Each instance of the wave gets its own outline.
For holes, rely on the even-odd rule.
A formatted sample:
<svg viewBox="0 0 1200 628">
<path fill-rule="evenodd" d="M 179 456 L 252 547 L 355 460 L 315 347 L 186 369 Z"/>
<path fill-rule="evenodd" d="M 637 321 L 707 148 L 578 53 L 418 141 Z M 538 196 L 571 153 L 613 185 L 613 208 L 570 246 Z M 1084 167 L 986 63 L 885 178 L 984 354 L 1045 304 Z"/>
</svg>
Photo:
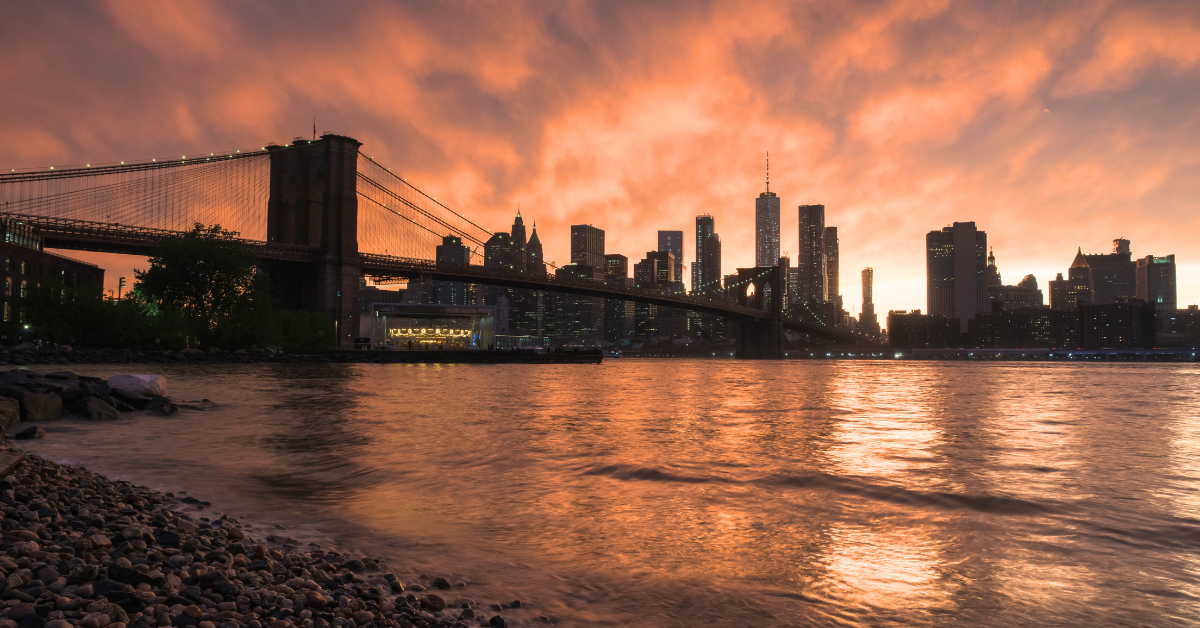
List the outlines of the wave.
<svg viewBox="0 0 1200 628">
<path fill-rule="evenodd" d="M 924 491 L 897 486 L 874 483 L 864 479 L 821 473 L 799 474 L 778 474 L 749 479 L 741 479 L 711 476 L 684 475 L 654 468 L 620 464 L 612 464 L 585 470 L 582 474 L 590 476 L 605 476 L 624 481 L 647 481 L 701 484 L 751 485 L 767 488 L 775 487 L 826 490 L 842 494 L 902 505 L 930 507 L 946 510 L 966 509 L 985 513 L 1021 515 L 1065 512 L 1069 509 L 1065 504 L 1043 503 L 1011 497 L 981 494 L 965 494 L 936 491 Z"/>
</svg>

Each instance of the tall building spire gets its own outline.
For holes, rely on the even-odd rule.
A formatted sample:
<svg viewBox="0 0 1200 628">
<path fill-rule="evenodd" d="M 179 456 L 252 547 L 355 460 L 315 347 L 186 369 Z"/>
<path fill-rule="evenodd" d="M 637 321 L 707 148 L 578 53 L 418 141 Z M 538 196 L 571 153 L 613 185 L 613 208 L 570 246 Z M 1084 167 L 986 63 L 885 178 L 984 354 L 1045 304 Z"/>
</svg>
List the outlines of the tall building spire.
<svg viewBox="0 0 1200 628">
<path fill-rule="evenodd" d="M 769 151 L 766 152 L 766 192 L 770 193 L 769 192 Z"/>
</svg>

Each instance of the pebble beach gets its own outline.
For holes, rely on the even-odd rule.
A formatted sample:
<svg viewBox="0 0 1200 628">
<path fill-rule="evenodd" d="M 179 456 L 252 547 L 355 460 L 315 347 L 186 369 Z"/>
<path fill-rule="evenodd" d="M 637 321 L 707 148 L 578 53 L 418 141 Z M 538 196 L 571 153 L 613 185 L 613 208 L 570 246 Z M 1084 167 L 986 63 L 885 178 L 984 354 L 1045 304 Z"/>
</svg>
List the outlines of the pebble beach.
<svg viewBox="0 0 1200 628">
<path fill-rule="evenodd" d="M 111 479 L 77 466 L 62 465 L 4 443 L 0 448 L 0 601 L 0 628 L 126 628 L 130 626 L 192 628 L 310 628 L 506 626 L 501 610 L 520 607 L 520 601 L 482 606 L 465 596 L 466 584 L 423 573 L 403 581 L 381 560 L 300 542 L 283 529 L 257 529 L 252 523 L 205 510 L 206 502 Z M 35 423 L 60 417 L 64 409 L 84 420 L 120 420 L 122 412 L 174 412 L 174 404 L 166 397 L 107 387 L 102 380 L 58 372 L 52 378 L 13 370 L 0 383 L 4 428 L 14 427 L 16 415 L 33 426 L 19 432 L 22 438 L 40 438 L 43 434 Z"/>
</svg>

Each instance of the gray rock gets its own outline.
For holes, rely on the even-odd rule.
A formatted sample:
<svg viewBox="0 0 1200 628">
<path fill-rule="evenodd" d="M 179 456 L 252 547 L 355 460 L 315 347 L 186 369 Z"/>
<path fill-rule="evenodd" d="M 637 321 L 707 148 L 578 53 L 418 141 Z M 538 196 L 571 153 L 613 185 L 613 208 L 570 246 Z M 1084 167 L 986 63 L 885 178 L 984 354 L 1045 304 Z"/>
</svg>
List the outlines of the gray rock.
<svg viewBox="0 0 1200 628">
<path fill-rule="evenodd" d="M 146 395 L 117 388 L 111 388 L 111 396 L 118 401 L 121 401 L 137 409 L 142 409 L 151 401 L 151 397 Z"/>
<path fill-rule="evenodd" d="M 118 420 L 124 418 L 122 414 L 112 406 L 97 398 L 89 396 L 77 403 L 73 410 L 75 413 L 91 420 L 104 421 Z"/>
<path fill-rule="evenodd" d="M 20 405 L 19 401 L 5 397 L 0 397 L 0 427 L 6 430 L 16 424 L 20 418 Z"/>
<path fill-rule="evenodd" d="M 167 398 L 159 396 L 154 396 L 144 407 L 144 409 L 156 412 L 163 415 L 171 415 L 177 412 L 177 407 Z"/>
<path fill-rule="evenodd" d="M 20 440 L 39 439 L 45 437 L 45 431 L 39 426 L 32 426 L 16 434 L 15 437 Z"/>
<path fill-rule="evenodd" d="M 58 420 L 62 418 L 62 399 L 56 394 L 27 393 L 20 401 L 20 411 L 21 419 L 27 421 L 41 421 Z"/>
</svg>

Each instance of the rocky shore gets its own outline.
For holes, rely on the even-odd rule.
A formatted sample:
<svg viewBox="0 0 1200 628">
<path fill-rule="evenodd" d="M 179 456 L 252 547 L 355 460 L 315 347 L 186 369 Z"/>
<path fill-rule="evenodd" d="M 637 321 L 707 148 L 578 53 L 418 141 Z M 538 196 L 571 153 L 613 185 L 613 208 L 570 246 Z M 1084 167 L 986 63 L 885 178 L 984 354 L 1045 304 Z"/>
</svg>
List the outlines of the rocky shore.
<svg viewBox="0 0 1200 628">
<path fill-rule="evenodd" d="M 281 533 L 254 530 L 253 525 L 216 513 L 211 517 L 200 514 L 207 503 L 109 479 L 79 467 L 61 465 L 9 447 L 3 433 L 20 421 L 32 424 L 16 434 L 17 439 L 40 438 L 46 434 L 37 423 L 62 418 L 64 409 L 86 420 L 119 420 L 125 412 L 175 413 L 177 408 L 165 395 L 165 380 L 158 376 L 122 375 L 104 380 L 63 371 L 41 374 L 13 369 L 0 378 L 0 628 L 126 628 L 139 627 L 210 628 L 398 628 L 506 626 L 498 610 L 521 607 L 520 601 L 479 608 L 473 600 L 454 593 L 467 585 L 423 574 L 405 584 L 380 560 L 305 545 Z"/>
<path fill-rule="evenodd" d="M 604 357 L 599 350 L 537 353 L 532 350 L 478 351 L 420 351 L 416 352 L 381 350 L 317 350 L 292 352 L 276 349 L 227 350 L 215 348 L 207 350 L 191 349 L 180 350 L 84 349 L 69 350 L 62 348 L 45 347 L 41 350 L 23 347 L 8 349 L 0 348 L 0 366 L 91 364 L 159 364 L 182 363 L 208 364 L 261 363 L 599 363 Z"/>
<path fill-rule="evenodd" d="M 119 628 L 142 627 L 208 628 L 313 628 L 506 626 L 502 616 L 452 592 L 466 585 L 426 576 L 406 585 L 380 560 L 319 549 L 314 543 L 303 549 L 295 539 L 257 531 L 226 515 L 213 519 L 181 512 L 196 500 L 158 492 L 4 448 L 0 456 L 15 465 L 9 476 L 0 479 L 0 572 L 1 628 Z"/>
</svg>

